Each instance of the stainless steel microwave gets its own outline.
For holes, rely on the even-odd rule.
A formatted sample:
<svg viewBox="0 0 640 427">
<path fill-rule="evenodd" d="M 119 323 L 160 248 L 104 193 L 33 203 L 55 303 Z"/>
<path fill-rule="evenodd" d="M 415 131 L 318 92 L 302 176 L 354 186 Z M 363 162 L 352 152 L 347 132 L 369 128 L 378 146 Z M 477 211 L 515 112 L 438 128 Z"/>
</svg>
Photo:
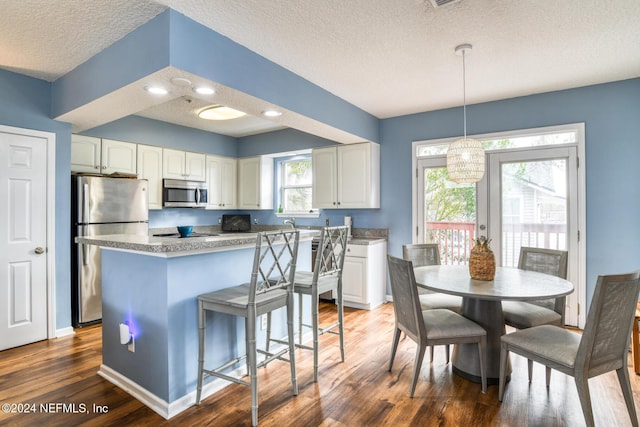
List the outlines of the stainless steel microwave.
<svg viewBox="0 0 640 427">
<path fill-rule="evenodd" d="M 175 207 L 202 208 L 206 207 L 208 200 L 207 182 L 199 181 L 190 181 L 170 179 L 163 179 L 163 207 Z"/>
</svg>

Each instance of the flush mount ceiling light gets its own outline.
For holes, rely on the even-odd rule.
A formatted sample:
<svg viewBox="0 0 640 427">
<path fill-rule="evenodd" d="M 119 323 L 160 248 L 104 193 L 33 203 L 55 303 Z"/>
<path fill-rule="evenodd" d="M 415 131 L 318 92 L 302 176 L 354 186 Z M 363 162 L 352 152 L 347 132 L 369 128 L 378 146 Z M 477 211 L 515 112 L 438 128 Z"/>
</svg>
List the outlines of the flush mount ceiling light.
<svg viewBox="0 0 640 427">
<path fill-rule="evenodd" d="M 211 95 L 215 93 L 215 90 L 212 88 L 204 86 L 199 86 L 192 89 L 197 93 L 203 95 Z"/>
<path fill-rule="evenodd" d="M 457 55 L 462 55 L 463 61 L 463 115 L 464 137 L 450 144 L 447 151 L 446 161 L 448 178 L 457 183 L 475 183 L 479 181 L 483 178 L 485 170 L 485 153 L 480 141 L 467 138 L 466 127 L 466 72 L 465 55 L 469 53 L 472 48 L 471 44 L 463 44 L 456 47 L 455 51 Z"/>
<path fill-rule="evenodd" d="M 175 77 L 171 78 L 171 83 L 176 86 L 182 87 L 186 87 L 191 86 L 191 82 L 189 79 L 180 77 Z"/>
<path fill-rule="evenodd" d="M 168 94 L 168 92 L 165 88 L 158 86 L 145 86 L 145 88 L 144 88 L 147 92 L 158 95 L 164 95 Z"/>
<path fill-rule="evenodd" d="M 245 113 L 225 106 L 219 105 L 208 107 L 202 110 L 198 114 L 198 116 L 203 119 L 210 120 L 229 120 L 241 117 L 247 114 Z"/>
<path fill-rule="evenodd" d="M 267 117 L 277 117 L 282 115 L 282 112 L 273 109 L 270 109 L 263 111 L 262 114 Z"/>
</svg>

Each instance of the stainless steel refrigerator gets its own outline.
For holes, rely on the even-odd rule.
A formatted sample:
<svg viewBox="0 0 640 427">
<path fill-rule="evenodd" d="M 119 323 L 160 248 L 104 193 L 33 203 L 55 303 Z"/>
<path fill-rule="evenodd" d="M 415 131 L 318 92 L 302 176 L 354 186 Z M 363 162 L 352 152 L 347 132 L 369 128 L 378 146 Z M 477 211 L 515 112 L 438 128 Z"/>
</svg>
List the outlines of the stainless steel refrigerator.
<svg viewBox="0 0 640 427">
<path fill-rule="evenodd" d="M 92 245 L 75 244 L 75 236 L 90 236 L 120 234 L 148 235 L 148 185 L 147 180 L 93 176 L 73 175 L 71 189 L 72 199 L 71 214 L 72 218 L 71 233 L 72 323 L 76 328 L 99 322 L 102 316 L 101 293 L 101 252 L 99 247 Z"/>
</svg>

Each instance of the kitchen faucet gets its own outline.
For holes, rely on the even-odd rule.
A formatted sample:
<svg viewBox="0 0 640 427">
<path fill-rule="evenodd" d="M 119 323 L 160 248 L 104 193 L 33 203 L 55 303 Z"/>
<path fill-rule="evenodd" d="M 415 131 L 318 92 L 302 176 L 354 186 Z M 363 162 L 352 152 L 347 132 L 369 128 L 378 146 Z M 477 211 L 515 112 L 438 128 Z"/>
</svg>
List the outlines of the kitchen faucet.
<svg viewBox="0 0 640 427">
<path fill-rule="evenodd" d="M 295 217 L 290 217 L 290 219 L 287 219 L 283 221 L 283 224 L 287 224 L 291 225 L 291 226 L 294 230 L 296 226 L 295 219 Z"/>
</svg>

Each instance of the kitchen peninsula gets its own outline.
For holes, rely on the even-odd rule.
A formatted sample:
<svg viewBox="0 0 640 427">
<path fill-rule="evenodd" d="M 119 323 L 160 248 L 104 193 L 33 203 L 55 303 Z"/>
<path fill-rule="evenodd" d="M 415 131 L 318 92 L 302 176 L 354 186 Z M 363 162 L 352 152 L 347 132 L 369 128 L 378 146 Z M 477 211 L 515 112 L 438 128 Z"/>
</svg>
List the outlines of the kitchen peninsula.
<svg viewBox="0 0 640 427">
<path fill-rule="evenodd" d="M 251 274 L 256 233 L 222 233 L 216 236 L 186 238 L 120 235 L 80 237 L 75 240 L 81 244 L 96 245 L 102 247 L 102 297 L 103 313 L 102 328 L 103 360 L 98 374 L 123 389 L 164 417 L 168 419 L 194 404 L 197 375 L 198 336 L 196 295 L 248 282 Z M 208 317 L 207 352 L 207 365 L 217 365 L 244 353 L 244 320 L 221 314 Z M 301 230 L 297 269 L 311 270 L 311 242 L 317 231 Z M 122 322 L 128 324 L 134 338 L 133 351 L 120 343 L 119 326 Z M 284 310 L 274 313 L 273 324 L 275 334 L 286 335 L 286 316 Z M 203 389 L 203 397 L 208 396 L 229 383 L 211 380 Z M 258 329 L 258 343 L 264 342 L 265 331 Z M 244 373 L 244 362 L 235 367 Z"/>
</svg>

